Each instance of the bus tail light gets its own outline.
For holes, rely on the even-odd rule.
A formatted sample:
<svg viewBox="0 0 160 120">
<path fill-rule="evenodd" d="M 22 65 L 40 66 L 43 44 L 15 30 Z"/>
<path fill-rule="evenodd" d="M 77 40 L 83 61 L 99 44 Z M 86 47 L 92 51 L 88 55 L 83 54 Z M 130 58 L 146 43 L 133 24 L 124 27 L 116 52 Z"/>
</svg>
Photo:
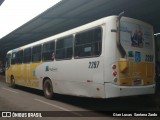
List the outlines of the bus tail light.
<svg viewBox="0 0 160 120">
<path fill-rule="evenodd" d="M 113 69 L 115 70 L 117 67 L 116 65 L 113 65 L 112 68 Z"/>
<path fill-rule="evenodd" d="M 117 74 L 117 72 L 115 70 L 113 73 L 113 76 L 116 76 Z"/>
</svg>

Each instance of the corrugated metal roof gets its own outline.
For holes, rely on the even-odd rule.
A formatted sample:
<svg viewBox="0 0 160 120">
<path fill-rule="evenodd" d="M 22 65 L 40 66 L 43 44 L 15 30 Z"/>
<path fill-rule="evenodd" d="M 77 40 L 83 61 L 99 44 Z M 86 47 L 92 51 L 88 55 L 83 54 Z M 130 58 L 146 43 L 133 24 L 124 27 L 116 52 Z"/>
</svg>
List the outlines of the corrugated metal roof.
<svg viewBox="0 0 160 120">
<path fill-rule="evenodd" d="M 5 52 L 11 49 L 30 43 L 56 34 L 73 28 L 87 23 L 98 19 L 104 17 L 112 15 L 118 15 L 120 12 L 125 11 L 125 16 L 130 17 L 144 21 L 153 25 L 155 29 L 155 33 L 160 31 L 160 14 L 158 13 L 160 10 L 160 0 L 137 0 L 139 1 L 131 0 L 63 0 L 57 4 L 44 12 L 30 21 L 4 37 L 0 40 L 0 51 L 4 51 Z"/>
</svg>

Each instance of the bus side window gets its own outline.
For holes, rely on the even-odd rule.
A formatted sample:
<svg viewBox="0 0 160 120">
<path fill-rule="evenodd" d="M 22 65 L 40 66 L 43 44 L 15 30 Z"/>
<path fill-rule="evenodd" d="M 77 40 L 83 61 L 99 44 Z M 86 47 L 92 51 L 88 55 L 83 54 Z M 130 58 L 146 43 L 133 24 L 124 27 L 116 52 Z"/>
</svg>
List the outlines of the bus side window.
<svg viewBox="0 0 160 120">
<path fill-rule="evenodd" d="M 25 49 L 24 49 L 23 62 L 24 63 L 30 63 L 31 59 L 31 48 L 27 48 Z"/>
<path fill-rule="evenodd" d="M 56 56 L 55 54 L 56 60 L 59 60 L 72 59 L 73 51 L 73 36 L 70 36 L 57 40 L 56 45 Z"/>
<path fill-rule="evenodd" d="M 16 55 L 16 63 L 18 64 L 22 64 L 23 58 L 23 50 L 21 50 L 17 52 Z"/>
<path fill-rule="evenodd" d="M 12 65 L 16 64 L 16 52 L 13 52 L 12 54 L 11 63 Z"/>
<path fill-rule="evenodd" d="M 41 55 L 42 45 L 37 45 L 39 46 L 34 46 L 32 49 L 32 62 L 40 62 L 41 60 Z"/>
<path fill-rule="evenodd" d="M 43 61 L 50 61 L 54 60 L 54 55 L 53 57 L 55 50 L 55 41 L 51 41 L 53 42 L 44 43 L 43 45 L 42 58 Z"/>
<path fill-rule="evenodd" d="M 94 29 L 80 33 L 76 34 L 75 39 L 75 53 L 74 51 L 75 55 L 74 53 L 75 58 L 81 58 L 90 57 L 99 56 L 101 54 L 102 42 L 102 28 L 99 27 L 99 28 Z"/>
</svg>

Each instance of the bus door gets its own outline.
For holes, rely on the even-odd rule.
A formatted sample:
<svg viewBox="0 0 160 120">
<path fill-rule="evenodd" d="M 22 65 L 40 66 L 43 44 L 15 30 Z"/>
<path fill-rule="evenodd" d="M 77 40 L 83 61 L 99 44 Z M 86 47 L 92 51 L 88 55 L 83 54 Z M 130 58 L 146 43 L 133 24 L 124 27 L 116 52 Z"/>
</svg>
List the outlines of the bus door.
<svg viewBox="0 0 160 120">
<path fill-rule="evenodd" d="M 23 74 L 24 86 L 30 86 L 30 76 L 29 72 L 30 74 L 30 69 L 31 55 L 31 48 L 26 48 L 25 50 L 24 48 L 23 61 Z"/>
<path fill-rule="evenodd" d="M 17 80 L 17 84 L 21 84 L 19 85 L 23 84 L 22 78 L 23 80 L 22 76 L 23 72 L 22 74 L 22 66 L 23 54 L 23 50 L 21 49 L 17 51 L 16 56 L 17 69 L 16 76 L 18 77 L 16 77 L 18 81 Z"/>
<path fill-rule="evenodd" d="M 7 54 L 6 59 L 5 73 L 6 75 L 6 82 L 9 82 L 11 73 L 10 65 L 11 67 L 11 54 Z"/>
<path fill-rule="evenodd" d="M 33 46 L 32 49 L 32 62 L 29 67 L 29 83 L 30 87 L 34 88 L 38 88 L 39 86 L 39 82 L 38 77 L 36 73 L 36 69 L 41 63 L 41 57 L 42 53 L 41 55 L 42 47 L 42 45 L 41 44 L 39 45 Z"/>
<path fill-rule="evenodd" d="M 17 81 L 16 82 L 17 78 L 17 69 L 16 56 L 16 52 L 13 51 L 12 53 L 11 64 L 11 75 L 9 76 L 10 78 L 13 74 L 13 76 L 15 80 L 16 83 Z"/>
</svg>

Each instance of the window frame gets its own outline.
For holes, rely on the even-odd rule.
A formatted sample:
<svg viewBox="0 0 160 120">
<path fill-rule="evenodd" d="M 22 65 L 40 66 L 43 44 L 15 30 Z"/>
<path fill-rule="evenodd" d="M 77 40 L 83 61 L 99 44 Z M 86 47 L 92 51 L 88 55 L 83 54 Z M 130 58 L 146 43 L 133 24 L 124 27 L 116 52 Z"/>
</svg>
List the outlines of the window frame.
<svg viewBox="0 0 160 120">
<path fill-rule="evenodd" d="M 80 59 L 89 58 L 100 57 L 102 53 L 102 48 L 103 44 L 102 46 L 103 38 L 103 27 L 102 26 L 99 26 L 89 29 L 79 32 L 76 33 L 74 39 L 74 59 Z M 101 49 L 99 55 L 83 56 L 84 57 L 77 56 L 75 55 L 76 51 L 75 53 L 76 47 L 76 35 L 85 33 L 86 32 L 92 31 L 93 30 L 97 30 L 95 29 L 100 29 L 101 31 L 101 41 L 93 42 L 84 44 L 84 45 L 91 44 L 91 46 L 96 43 L 101 43 Z M 91 47 L 91 52 L 93 52 L 92 49 Z"/>
<path fill-rule="evenodd" d="M 11 58 L 11 65 L 16 65 L 17 64 L 16 61 L 16 51 L 12 51 Z M 13 53 L 14 55 L 15 53 L 15 58 L 13 59 Z M 13 60 L 14 60 L 14 64 L 13 61 Z"/>
<path fill-rule="evenodd" d="M 16 52 L 16 65 L 17 64 L 22 64 L 23 62 L 23 49 L 22 49 Z M 22 52 L 21 55 L 22 53 L 21 57 L 18 56 L 17 58 L 17 55 L 21 52 Z M 21 62 L 17 61 L 17 59 L 20 59 L 21 58 Z"/>
<path fill-rule="evenodd" d="M 55 56 L 56 46 L 56 41 L 54 40 L 51 41 L 43 43 L 42 50 L 42 60 L 43 62 L 47 62 L 54 61 L 55 60 Z M 52 52 L 53 53 L 54 51 L 54 60 L 51 55 L 51 60 L 46 59 L 48 60 L 43 60 L 44 56 L 44 53 L 51 53 Z M 49 52 L 44 52 L 44 46 L 47 44 L 49 44 L 50 47 Z M 51 44 L 53 44 L 54 42 L 54 49 L 55 50 L 51 49 Z"/>
<path fill-rule="evenodd" d="M 31 47 L 30 47 L 23 49 L 23 63 L 24 64 L 26 64 L 31 63 L 32 55 L 32 51 Z M 25 60 L 24 56 L 25 58 L 26 57 L 24 53 L 25 53 L 25 49 L 26 50 L 29 49 L 30 55 L 27 55 L 27 57 L 30 56 L 30 60 L 26 62 L 26 60 L 24 63 L 24 58 Z"/>
<path fill-rule="evenodd" d="M 56 39 L 55 46 L 56 46 L 55 49 L 55 59 L 56 61 L 69 60 L 73 59 L 74 51 L 73 52 L 74 48 L 74 34 L 70 34 L 72 35 L 69 35 Z M 69 38 L 67 37 L 72 37 L 72 56 L 70 58 L 66 58 L 58 59 L 56 58 L 57 54 L 57 42 L 64 39 L 65 38 Z M 68 49 L 70 47 L 66 48 L 60 48 L 63 49 Z"/>
<path fill-rule="evenodd" d="M 42 44 L 37 44 L 39 45 L 32 46 L 31 51 L 31 62 L 33 63 L 37 63 L 42 62 Z M 33 53 L 33 49 L 36 47 L 40 47 L 40 60 L 36 61 L 33 61 L 33 55 L 36 55 L 34 54 Z M 36 54 L 37 54 L 37 53 L 36 52 Z"/>
</svg>

